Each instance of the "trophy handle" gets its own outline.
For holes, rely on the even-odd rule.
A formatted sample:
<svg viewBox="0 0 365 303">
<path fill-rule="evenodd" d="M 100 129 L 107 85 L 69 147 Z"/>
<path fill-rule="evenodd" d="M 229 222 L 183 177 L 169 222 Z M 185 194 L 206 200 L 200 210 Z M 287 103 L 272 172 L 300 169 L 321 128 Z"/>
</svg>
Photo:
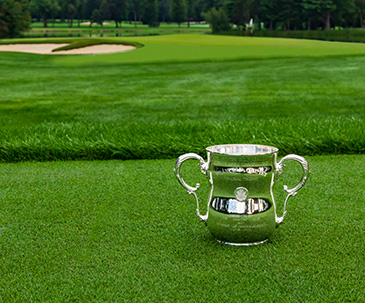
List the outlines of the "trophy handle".
<svg viewBox="0 0 365 303">
<path fill-rule="evenodd" d="M 182 175 L 181 177 L 180 169 L 183 162 L 189 159 L 195 159 L 199 160 L 199 164 L 201 172 L 206 176 L 207 176 L 208 164 L 202 157 L 194 153 L 188 153 L 183 155 L 182 155 L 177 159 L 174 171 L 175 171 L 176 176 L 182 186 L 186 189 L 189 194 L 193 194 L 195 197 L 197 204 L 197 214 L 200 219 L 204 221 L 206 221 L 208 217 L 208 213 L 204 216 L 200 214 L 198 198 L 195 192 L 199 189 L 200 185 L 198 182 L 195 186 L 195 187 L 190 186 L 184 181 Z"/>
<path fill-rule="evenodd" d="M 289 154 L 281 159 L 276 165 L 276 170 L 278 174 L 278 176 L 282 174 L 283 173 L 283 169 L 286 165 L 282 163 L 286 160 L 294 160 L 300 163 L 303 169 L 303 174 L 301 180 L 298 185 L 291 189 L 289 189 L 287 185 L 284 185 L 284 189 L 288 194 L 286 198 L 284 203 L 284 207 L 283 216 L 278 218 L 276 214 L 275 213 L 276 219 L 276 223 L 279 224 L 284 220 L 286 213 L 286 205 L 288 200 L 291 196 L 295 196 L 299 190 L 303 187 L 307 180 L 310 172 L 309 170 L 308 163 L 303 157 L 293 154 Z"/>
</svg>

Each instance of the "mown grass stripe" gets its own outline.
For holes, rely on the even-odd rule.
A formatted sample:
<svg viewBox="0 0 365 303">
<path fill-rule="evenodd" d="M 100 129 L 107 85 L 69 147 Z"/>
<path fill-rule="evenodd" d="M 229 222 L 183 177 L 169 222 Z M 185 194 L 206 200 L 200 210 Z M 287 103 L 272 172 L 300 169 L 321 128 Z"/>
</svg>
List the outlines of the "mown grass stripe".
<svg viewBox="0 0 365 303">
<path fill-rule="evenodd" d="M 155 159 L 170 158 L 189 151 L 203 154 L 205 146 L 222 143 L 260 143 L 278 146 L 282 151 L 308 155 L 335 153 L 364 153 L 365 105 L 363 98 L 365 93 L 363 84 L 365 56 L 350 56 L 273 59 L 255 59 L 231 62 L 227 61 L 201 62 L 119 64 L 91 63 L 87 66 L 54 64 L 51 56 L 4 53 L 0 57 L 0 64 L 6 72 L 0 74 L 0 161 L 40 161 L 74 159 Z M 168 43 L 168 37 L 161 37 L 160 46 Z M 189 39 L 185 38 L 180 39 L 188 48 Z M 196 39 L 191 45 L 207 42 Z"/>
</svg>

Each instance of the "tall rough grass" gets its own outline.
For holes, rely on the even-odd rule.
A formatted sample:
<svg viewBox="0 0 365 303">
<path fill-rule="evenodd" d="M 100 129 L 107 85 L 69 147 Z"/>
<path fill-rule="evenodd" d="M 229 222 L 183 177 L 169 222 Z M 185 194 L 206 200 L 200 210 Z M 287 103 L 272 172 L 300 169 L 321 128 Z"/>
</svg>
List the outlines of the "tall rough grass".
<svg viewBox="0 0 365 303">
<path fill-rule="evenodd" d="M 4 128 L 0 129 L 0 162 L 34 161 L 73 160 L 80 159 L 84 160 L 109 159 L 159 159 L 174 158 L 180 154 L 190 152 L 205 154 L 205 147 L 216 144 L 239 143 L 251 143 L 277 146 L 282 154 L 293 153 L 304 155 L 337 154 L 353 154 L 365 152 L 365 144 L 364 119 L 352 117 L 350 118 L 306 119 L 265 119 L 249 120 L 241 122 L 222 121 L 216 122 L 185 122 L 179 121 L 168 123 L 143 123 L 124 125 L 117 123 L 88 123 L 76 122 L 54 123 L 42 123 L 34 127 Z"/>
</svg>

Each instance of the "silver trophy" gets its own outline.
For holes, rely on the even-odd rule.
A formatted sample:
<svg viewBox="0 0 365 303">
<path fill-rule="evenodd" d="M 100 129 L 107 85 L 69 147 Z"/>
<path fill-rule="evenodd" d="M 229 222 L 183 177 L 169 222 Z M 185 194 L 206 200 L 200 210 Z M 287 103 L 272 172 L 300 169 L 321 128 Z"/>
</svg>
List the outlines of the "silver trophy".
<svg viewBox="0 0 365 303">
<path fill-rule="evenodd" d="M 278 148 L 261 145 L 230 144 L 228 145 L 218 145 L 207 147 L 207 161 L 195 153 L 184 154 L 177 159 L 175 170 L 176 176 L 181 184 L 189 193 L 195 196 L 197 204 L 197 214 L 206 224 L 212 235 L 220 242 L 232 245 L 256 245 L 266 242 L 279 224 L 283 221 L 286 214 L 286 205 L 289 198 L 296 195 L 298 190 L 302 188 L 307 180 L 309 175 L 308 163 L 303 157 L 292 154 L 285 156 L 277 163 Z M 284 203 L 283 215 L 278 218 L 273 192 L 274 178 L 282 174 L 285 160 L 294 160 L 299 162 L 303 169 L 302 179 L 296 187 L 290 189 L 285 185 L 284 190 L 288 193 Z M 206 215 L 201 215 L 198 198 L 196 194 L 199 184 L 194 187 L 186 184 L 181 175 L 180 169 L 183 162 L 189 159 L 197 159 L 202 173 L 208 178 L 211 185 L 210 197 L 208 201 Z"/>
</svg>

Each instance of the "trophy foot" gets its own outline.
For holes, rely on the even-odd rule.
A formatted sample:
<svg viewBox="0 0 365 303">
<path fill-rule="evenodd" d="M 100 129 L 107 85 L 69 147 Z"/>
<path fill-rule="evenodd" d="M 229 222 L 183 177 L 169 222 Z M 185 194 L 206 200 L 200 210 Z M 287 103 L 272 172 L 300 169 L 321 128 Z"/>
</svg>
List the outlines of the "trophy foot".
<svg viewBox="0 0 365 303">
<path fill-rule="evenodd" d="M 220 240 L 217 240 L 217 242 L 228 245 L 235 246 L 250 246 L 259 245 L 264 243 L 269 239 L 265 239 L 265 240 L 257 242 L 245 243 L 236 243 L 228 242 Z"/>
</svg>

